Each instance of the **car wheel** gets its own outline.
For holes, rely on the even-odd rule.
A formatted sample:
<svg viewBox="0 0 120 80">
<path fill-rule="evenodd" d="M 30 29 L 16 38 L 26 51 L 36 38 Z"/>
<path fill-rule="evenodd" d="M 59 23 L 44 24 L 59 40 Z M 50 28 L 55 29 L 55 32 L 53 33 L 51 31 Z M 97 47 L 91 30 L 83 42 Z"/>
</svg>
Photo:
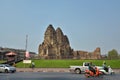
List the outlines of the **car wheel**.
<svg viewBox="0 0 120 80">
<path fill-rule="evenodd" d="M 12 71 L 12 73 L 15 73 L 15 71 Z"/>
<path fill-rule="evenodd" d="M 75 68 L 75 73 L 80 74 L 81 74 L 81 71 L 78 67 L 76 70 Z"/>
<path fill-rule="evenodd" d="M 8 73 L 8 71 L 9 70 L 5 69 L 5 73 Z"/>
</svg>

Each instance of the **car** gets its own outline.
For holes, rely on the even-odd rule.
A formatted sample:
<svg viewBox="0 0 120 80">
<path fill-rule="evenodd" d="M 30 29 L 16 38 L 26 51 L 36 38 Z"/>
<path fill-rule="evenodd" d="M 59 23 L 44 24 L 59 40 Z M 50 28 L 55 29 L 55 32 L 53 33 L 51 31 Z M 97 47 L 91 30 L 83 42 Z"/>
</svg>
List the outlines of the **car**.
<svg viewBox="0 0 120 80">
<path fill-rule="evenodd" d="M 16 68 L 12 66 L 11 66 L 8 64 L 0 64 L 0 72 L 10 73 L 8 72 L 12 73 L 16 72 Z"/>
</svg>

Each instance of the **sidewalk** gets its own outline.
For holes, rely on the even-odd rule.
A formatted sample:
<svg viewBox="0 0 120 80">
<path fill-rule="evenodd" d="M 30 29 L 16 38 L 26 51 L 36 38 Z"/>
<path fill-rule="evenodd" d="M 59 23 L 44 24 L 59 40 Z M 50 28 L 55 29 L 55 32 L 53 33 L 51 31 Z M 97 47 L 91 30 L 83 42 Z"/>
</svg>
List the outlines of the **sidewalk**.
<svg viewBox="0 0 120 80">
<path fill-rule="evenodd" d="M 69 69 L 70 68 L 33 68 L 35 69 L 29 68 L 16 68 L 17 72 L 70 72 Z"/>
<path fill-rule="evenodd" d="M 33 68 L 35 69 L 29 68 L 16 68 L 17 72 L 70 72 L 69 69 L 70 68 Z M 113 69 L 115 73 L 120 73 L 120 69 Z"/>
</svg>

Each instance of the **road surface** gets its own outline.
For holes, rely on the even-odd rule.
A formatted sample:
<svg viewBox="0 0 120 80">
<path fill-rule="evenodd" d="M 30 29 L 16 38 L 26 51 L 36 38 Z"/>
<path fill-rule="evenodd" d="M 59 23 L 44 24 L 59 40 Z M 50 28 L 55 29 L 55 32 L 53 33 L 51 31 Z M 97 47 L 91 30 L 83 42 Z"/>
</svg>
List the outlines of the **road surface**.
<svg viewBox="0 0 120 80">
<path fill-rule="evenodd" d="M 111 76 L 112 75 L 108 75 L 97 77 L 86 78 L 84 75 L 85 74 L 77 74 L 66 72 L 18 72 L 14 73 L 0 73 L 0 80 L 119 80 L 120 78 L 120 74 L 115 74 Z"/>
</svg>

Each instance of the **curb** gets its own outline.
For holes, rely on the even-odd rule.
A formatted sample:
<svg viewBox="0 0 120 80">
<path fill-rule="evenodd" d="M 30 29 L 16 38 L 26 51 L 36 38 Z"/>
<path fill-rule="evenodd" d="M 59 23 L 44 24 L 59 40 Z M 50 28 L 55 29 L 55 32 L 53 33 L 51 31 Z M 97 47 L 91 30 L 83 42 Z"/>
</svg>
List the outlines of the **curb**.
<svg viewBox="0 0 120 80">
<path fill-rule="evenodd" d="M 70 72 L 69 68 L 33 68 L 35 69 L 29 68 L 16 68 L 16 71 L 19 72 Z M 120 73 L 120 69 L 114 69 L 112 70 L 116 73 Z"/>
</svg>

